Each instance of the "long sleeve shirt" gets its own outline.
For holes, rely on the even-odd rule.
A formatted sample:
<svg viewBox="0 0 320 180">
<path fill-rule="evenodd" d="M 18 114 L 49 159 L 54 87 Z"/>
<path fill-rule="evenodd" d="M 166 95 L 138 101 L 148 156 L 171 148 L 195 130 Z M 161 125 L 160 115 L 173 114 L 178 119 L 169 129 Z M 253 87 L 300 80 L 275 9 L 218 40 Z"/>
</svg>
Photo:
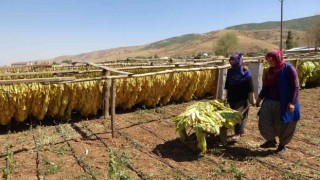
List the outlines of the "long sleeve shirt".
<svg viewBox="0 0 320 180">
<path fill-rule="evenodd" d="M 254 92 L 254 90 L 252 78 L 251 76 L 241 83 L 236 85 L 231 85 L 229 82 L 230 75 L 231 74 L 227 73 L 227 76 L 224 89 L 228 90 L 227 91 L 227 98 L 229 103 L 234 103 L 246 100 L 250 99 L 248 94 L 251 92 Z"/>
<path fill-rule="evenodd" d="M 290 66 L 290 67 L 287 72 L 289 73 L 287 75 L 289 83 L 291 92 L 287 92 L 289 93 L 289 103 L 290 103 L 294 104 L 296 101 L 298 97 L 299 87 L 299 83 L 298 76 L 297 72 L 293 66 Z M 280 100 L 279 94 L 280 94 L 278 85 L 279 86 L 278 82 L 276 82 L 270 85 L 263 85 L 261 90 L 259 96 L 261 99 L 267 98 L 271 100 L 278 101 Z"/>
</svg>

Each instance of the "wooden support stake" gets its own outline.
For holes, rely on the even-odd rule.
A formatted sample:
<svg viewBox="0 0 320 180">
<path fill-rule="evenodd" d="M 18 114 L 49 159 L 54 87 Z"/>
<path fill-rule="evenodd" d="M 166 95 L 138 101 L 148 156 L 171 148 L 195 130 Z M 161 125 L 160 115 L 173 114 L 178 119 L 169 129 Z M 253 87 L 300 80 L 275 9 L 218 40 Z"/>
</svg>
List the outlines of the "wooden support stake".
<svg viewBox="0 0 320 180">
<path fill-rule="evenodd" d="M 214 72 L 216 72 L 215 75 L 216 81 L 215 86 L 216 84 L 216 90 L 215 99 L 218 99 L 219 93 L 219 87 L 220 77 L 222 69 L 218 69 Z"/>
<path fill-rule="evenodd" d="M 106 113 L 107 111 L 107 117 L 111 116 L 110 115 L 110 96 L 111 92 L 110 94 L 111 83 L 111 79 L 107 79 L 106 82 L 106 86 L 107 90 L 106 97 L 105 105 L 107 110 Z M 110 75 L 110 72 L 108 72 L 107 75 Z"/>
<path fill-rule="evenodd" d="M 116 137 L 115 136 L 115 106 L 116 102 L 115 104 L 116 98 L 116 79 L 112 79 L 111 84 L 112 87 L 111 92 L 111 124 L 112 134 L 112 138 Z"/>
<path fill-rule="evenodd" d="M 110 113 L 110 102 L 109 104 L 110 100 L 110 79 L 106 79 L 103 85 L 103 104 L 104 102 L 103 106 L 104 110 L 103 108 L 103 115 L 106 120 L 109 117 Z M 110 71 L 104 70 L 103 71 L 103 76 L 105 77 L 110 75 Z"/>
<path fill-rule="evenodd" d="M 89 64 L 86 64 L 86 70 L 88 70 Z"/>
<path fill-rule="evenodd" d="M 296 59 L 295 62 L 294 66 L 297 71 L 298 69 L 298 67 L 300 59 Z"/>
</svg>

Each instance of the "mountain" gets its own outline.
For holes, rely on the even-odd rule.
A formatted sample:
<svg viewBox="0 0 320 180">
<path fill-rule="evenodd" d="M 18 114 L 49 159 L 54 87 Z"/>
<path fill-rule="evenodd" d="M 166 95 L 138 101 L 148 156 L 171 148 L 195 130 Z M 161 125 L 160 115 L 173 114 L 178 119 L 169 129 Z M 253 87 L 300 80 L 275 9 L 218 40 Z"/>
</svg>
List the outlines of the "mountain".
<svg viewBox="0 0 320 180">
<path fill-rule="evenodd" d="M 210 32 L 202 34 L 188 34 L 170 38 L 144 45 L 139 46 L 123 47 L 102 50 L 74 55 L 56 57 L 50 61 L 60 62 L 64 60 L 81 61 L 91 61 L 95 62 L 121 59 L 125 59 L 129 57 L 152 57 L 156 55 L 160 57 L 165 56 L 176 57 L 181 56 L 179 57 L 189 56 L 203 52 L 213 52 L 216 47 L 217 40 L 227 32 L 232 32 L 236 33 L 239 40 L 238 50 L 246 53 L 253 52 L 260 52 L 267 49 L 268 50 L 278 47 L 280 40 L 280 30 L 279 26 L 280 22 L 263 22 L 265 23 L 249 24 L 245 24 L 229 27 L 225 29 Z M 283 33 L 283 42 L 285 42 L 288 31 L 292 31 L 293 36 L 300 46 L 306 45 L 305 35 L 306 37 L 306 30 L 316 18 L 320 18 L 319 14 L 318 16 L 314 16 L 285 21 L 284 20 Z"/>
<path fill-rule="evenodd" d="M 308 30 L 308 28 L 312 26 L 313 22 L 315 22 L 315 20 L 320 18 L 320 14 L 315 16 L 308 17 L 296 19 L 285 21 L 283 21 L 283 28 L 285 29 L 289 29 L 300 30 L 304 31 Z M 255 23 L 243 24 L 229 27 L 225 29 L 240 30 L 259 30 L 276 29 L 280 27 L 280 21 L 269 21 L 271 22 Z"/>
<path fill-rule="evenodd" d="M 167 39 L 155 42 L 150 44 L 145 47 L 145 49 L 152 49 L 161 48 L 172 45 L 176 44 L 180 44 L 181 45 L 186 44 L 199 39 L 202 36 L 199 34 L 186 34 L 188 35 L 184 35 Z"/>
</svg>

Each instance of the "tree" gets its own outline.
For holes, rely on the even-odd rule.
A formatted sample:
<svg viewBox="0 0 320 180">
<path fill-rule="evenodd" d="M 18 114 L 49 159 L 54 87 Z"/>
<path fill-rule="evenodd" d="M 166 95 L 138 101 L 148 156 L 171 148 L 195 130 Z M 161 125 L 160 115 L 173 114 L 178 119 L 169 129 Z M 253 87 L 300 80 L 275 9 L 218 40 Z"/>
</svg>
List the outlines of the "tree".
<svg viewBox="0 0 320 180">
<path fill-rule="evenodd" d="M 235 50 L 235 49 L 238 44 L 238 38 L 236 34 L 232 32 L 228 32 L 223 35 L 223 36 L 218 39 L 217 43 L 217 47 L 215 53 L 218 55 L 223 55 L 228 56 L 231 52 Z"/>
<path fill-rule="evenodd" d="M 202 53 L 199 53 L 195 55 L 194 58 L 195 59 L 201 59 L 202 57 Z"/>
<path fill-rule="evenodd" d="M 320 47 L 320 18 L 317 18 L 314 22 L 310 29 L 308 31 L 307 36 L 308 44 L 311 44 L 312 47 L 312 44 L 315 48 L 315 51 L 317 51 L 317 48 Z"/>
<path fill-rule="evenodd" d="M 67 59 L 63 60 L 62 59 L 61 63 L 72 64 L 72 60 L 70 58 L 69 60 Z"/>
<path fill-rule="evenodd" d="M 286 41 L 286 49 L 290 49 L 293 48 L 294 44 L 292 33 L 289 29 Z"/>
</svg>

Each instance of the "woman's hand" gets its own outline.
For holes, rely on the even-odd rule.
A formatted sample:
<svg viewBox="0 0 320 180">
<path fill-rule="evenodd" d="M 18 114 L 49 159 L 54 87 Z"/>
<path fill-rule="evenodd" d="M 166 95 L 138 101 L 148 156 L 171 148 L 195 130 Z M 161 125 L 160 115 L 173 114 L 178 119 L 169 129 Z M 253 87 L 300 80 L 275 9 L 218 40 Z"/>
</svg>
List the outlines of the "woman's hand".
<svg viewBox="0 0 320 180">
<path fill-rule="evenodd" d="M 250 103 L 254 106 L 256 105 L 256 99 L 254 98 L 252 99 L 250 99 Z"/>
<path fill-rule="evenodd" d="M 249 101 L 251 105 L 255 106 L 256 104 L 256 100 L 255 96 L 253 92 L 250 92 L 249 95 Z"/>
<path fill-rule="evenodd" d="M 288 107 L 287 111 L 290 112 L 294 112 L 295 108 L 294 104 L 290 103 L 288 103 Z"/>
<path fill-rule="evenodd" d="M 256 106 L 259 107 L 260 107 L 260 104 L 262 99 L 259 97 L 256 101 Z"/>
</svg>

